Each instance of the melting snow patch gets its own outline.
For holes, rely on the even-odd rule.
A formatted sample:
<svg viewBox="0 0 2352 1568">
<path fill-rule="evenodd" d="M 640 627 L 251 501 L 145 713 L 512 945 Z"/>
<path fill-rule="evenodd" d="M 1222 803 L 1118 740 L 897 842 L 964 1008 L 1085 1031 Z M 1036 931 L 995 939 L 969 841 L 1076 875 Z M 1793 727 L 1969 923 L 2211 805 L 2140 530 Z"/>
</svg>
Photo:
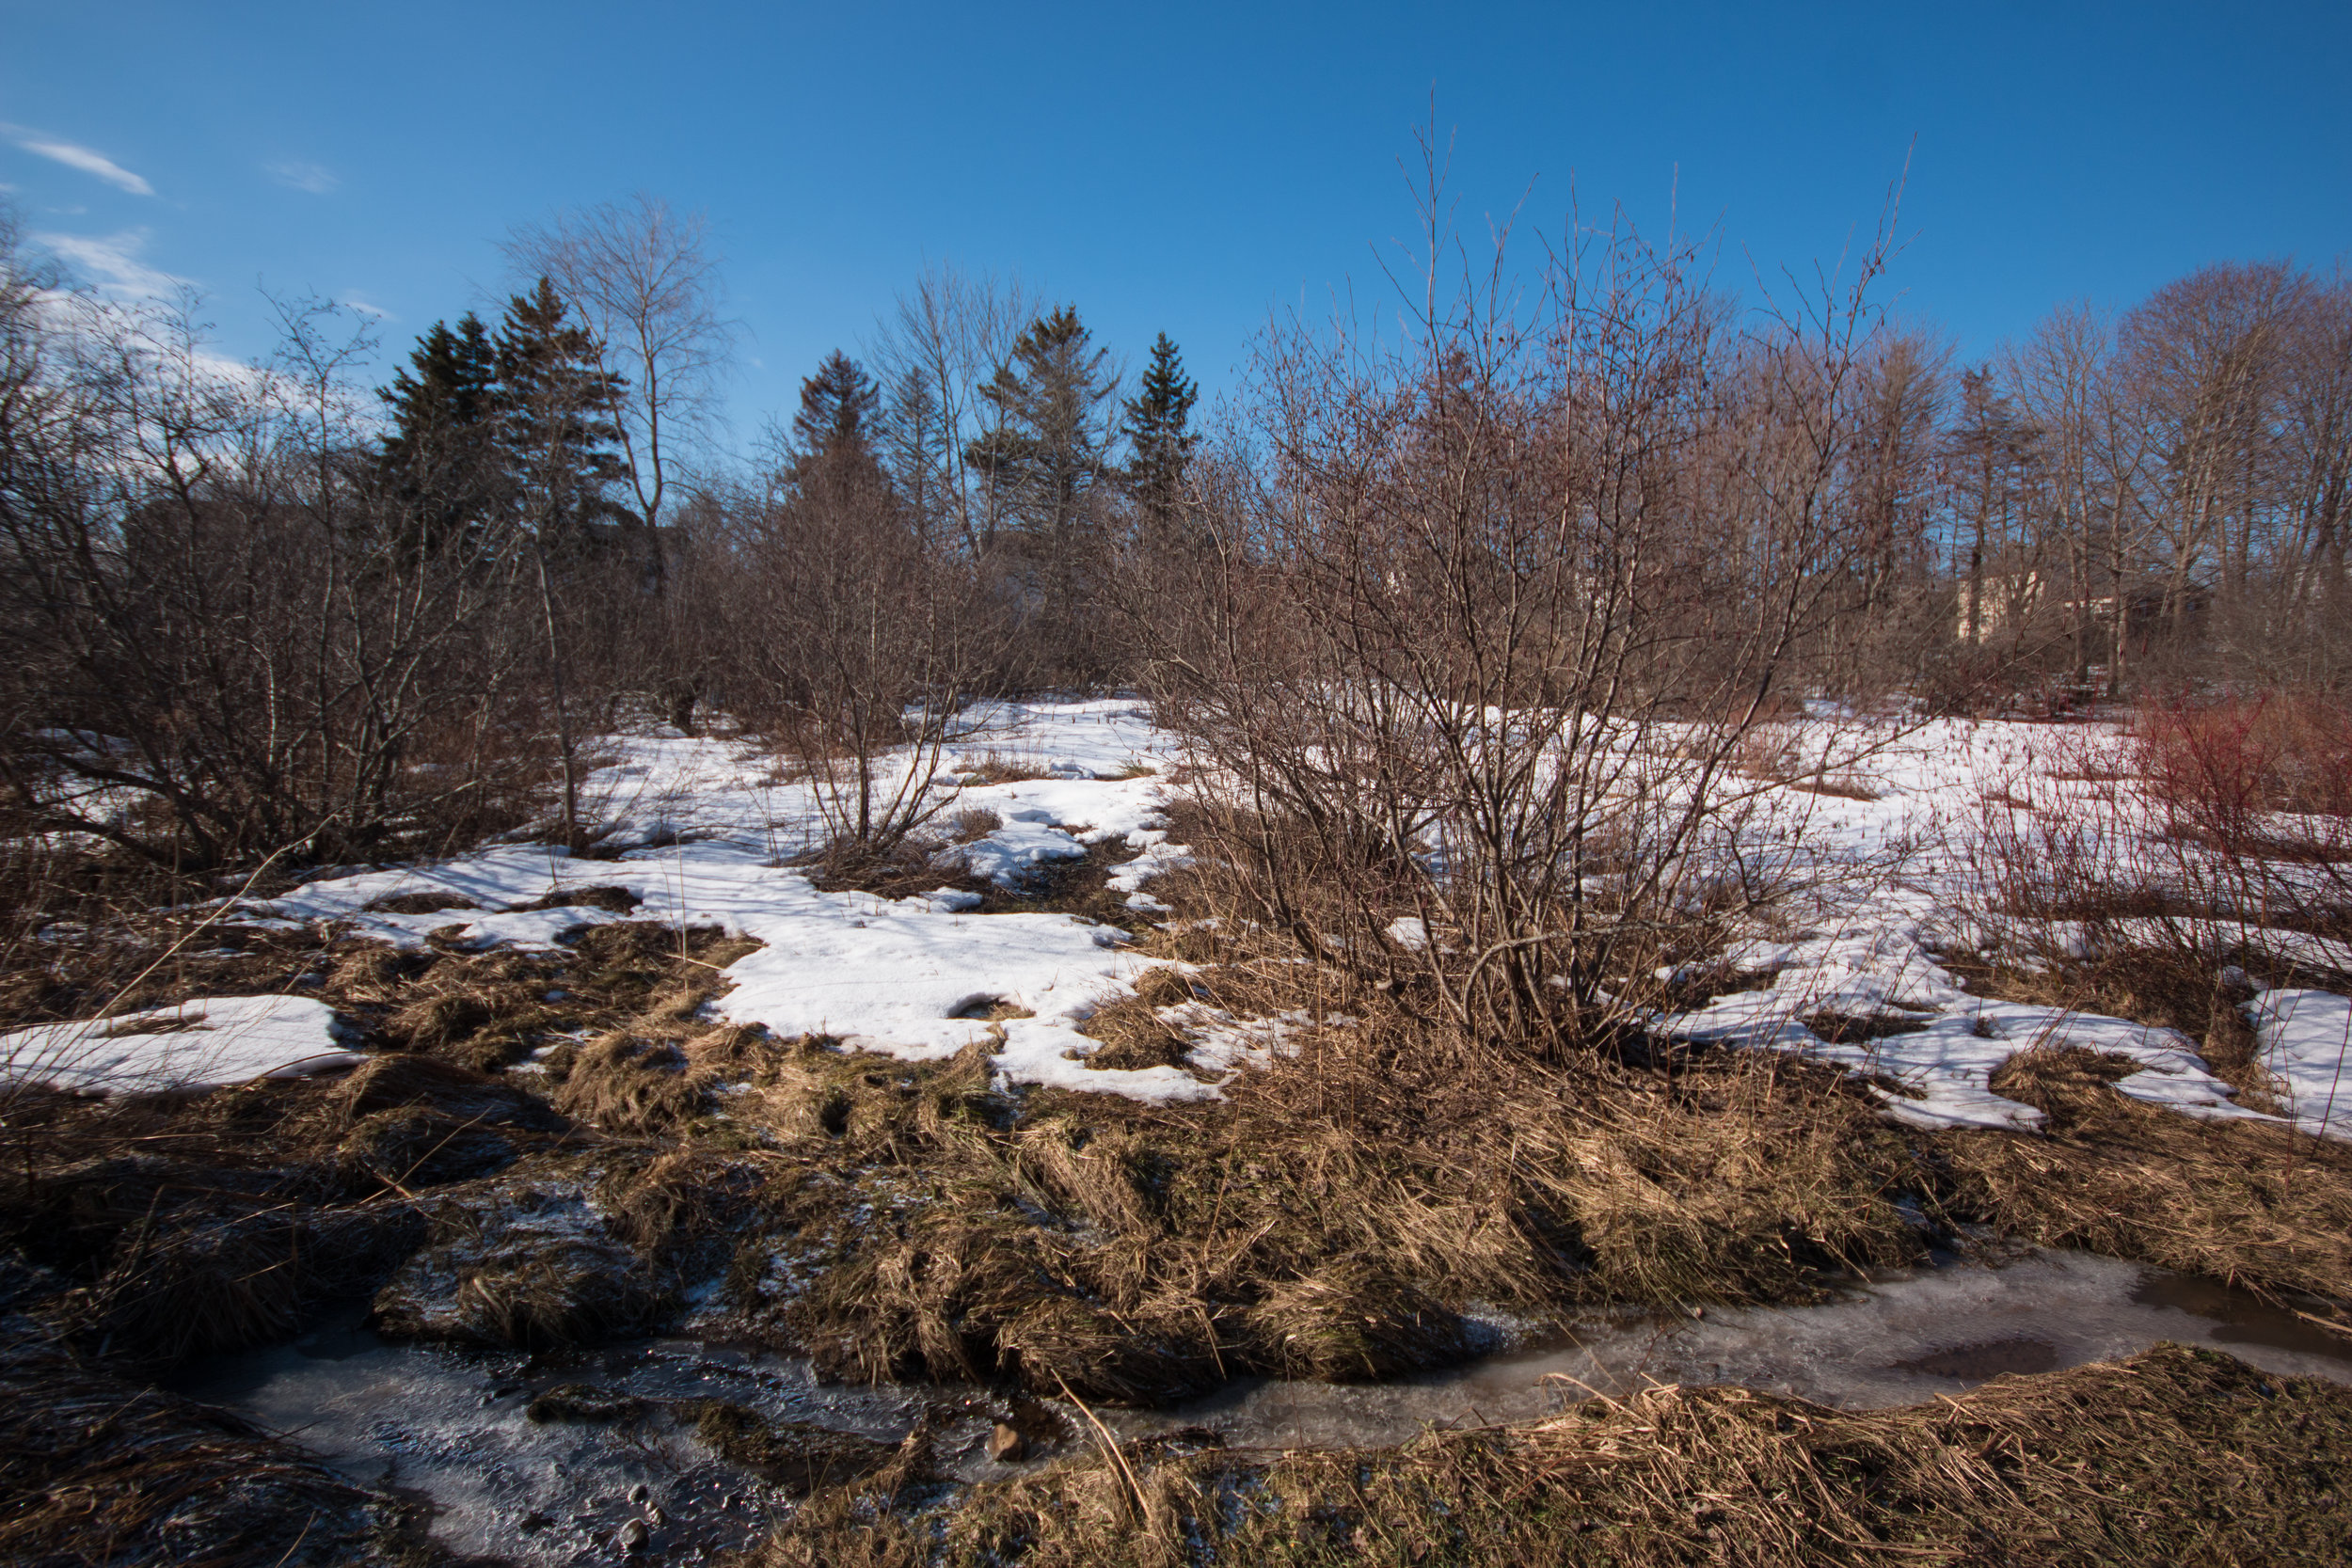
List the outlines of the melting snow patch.
<svg viewBox="0 0 2352 1568">
<path fill-rule="evenodd" d="M 2265 1067 L 2282 1085 L 2281 1096 L 2299 1126 L 2310 1132 L 2352 1138 L 2352 1075 L 2346 1072 L 2345 1058 L 2352 1044 L 2352 1000 L 2335 993 L 2307 990 L 2270 990 L 2248 1004 L 2245 1010 L 2256 1029 Z"/>
<path fill-rule="evenodd" d="M 2126 1096 L 2199 1116 L 2272 1119 L 2235 1104 L 2231 1087 L 2212 1074 L 2186 1037 L 2172 1030 L 2065 1009 L 1993 1001 L 1968 994 L 1907 933 L 1883 931 L 1816 938 L 1790 943 L 1756 943 L 1731 957 L 1738 967 L 1780 967 L 1772 986 L 1717 998 L 1705 1007 L 1659 1021 L 1677 1039 L 1784 1050 L 1898 1085 L 1880 1091 L 1890 1117 L 1919 1128 L 2039 1128 L 2043 1113 L 1994 1093 L 1988 1080 L 2015 1052 L 2034 1047 L 2077 1048 L 2131 1058 L 2142 1067 L 2115 1085 Z M 1826 1016 L 1867 1022 L 1875 1037 L 1833 1041 L 1815 1032 Z"/>
<path fill-rule="evenodd" d="M 133 1093 L 219 1086 L 262 1077 L 293 1077 L 357 1065 L 366 1058 L 341 1048 L 340 1027 L 331 1009 L 313 999 L 283 996 L 198 998 L 171 1006 L 114 1019 L 40 1026 L 0 1036 L 0 1082 L 47 1082 L 61 1088 Z"/>
<path fill-rule="evenodd" d="M 1098 1044 L 1076 1030 L 1097 1006 L 1124 993 L 1150 961 L 1122 951 L 1124 933 L 1064 913 L 974 914 L 977 894 L 949 888 L 901 900 L 820 890 L 778 858 L 815 841 L 820 817 L 804 786 L 771 783 L 771 759 L 713 741 L 660 736 L 619 739 L 622 760 L 596 779 L 670 841 L 586 864 L 547 846 L 503 846 L 428 867 L 341 868 L 241 917 L 253 924 L 336 921 L 357 935 L 412 949 L 433 935 L 464 946 L 554 947 L 578 928 L 624 919 L 721 928 L 764 944 L 723 972 L 735 988 L 712 1006 L 715 1015 L 787 1037 L 812 1035 L 913 1061 L 946 1057 L 977 1041 L 993 1045 L 1000 1081 L 1115 1093 L 1156 1102 L 1214 1097 L 1217 1090 L 1178 1069 L 1095 1069 L 1084 1062 Z M 1084 857 L 1087 846 L 1124 838 L 1144 853 L 1115 871 L 1109 885 L 1137 900 L 1143 879 L 1182 861 L 1183 850 L 1167 845 L 1160 777 L 1098 778 L 1163 760 L 1164 742 L 1129 703 L 1003 705 L 969 752 L 1010 743 L 1056 776 L 959 790 L 958 805 L 994 812 L 1004 825 L 961 849 L 975 873 L 1012 882 L 1043 863 Z M 642 902 L 627 915 L 587 907 L 518 910 L 590 884 L 625 888 Z M 370 908 L 385 900 L 421 894 L 447 894 L 477 907 L 409 914 Z M 990 1020 L 953 1017 L 971 997 L 986 995 L 1033 1016 Z"/>
</svg>

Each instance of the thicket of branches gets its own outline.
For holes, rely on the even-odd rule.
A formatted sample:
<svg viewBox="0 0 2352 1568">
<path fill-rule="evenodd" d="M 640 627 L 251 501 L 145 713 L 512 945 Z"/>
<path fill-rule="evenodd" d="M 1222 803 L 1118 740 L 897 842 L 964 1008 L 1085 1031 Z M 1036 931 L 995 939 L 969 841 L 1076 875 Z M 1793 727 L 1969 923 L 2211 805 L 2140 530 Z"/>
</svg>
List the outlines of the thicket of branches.
<svg viewBox="0 0 2352 1568">
<path fill-rule="evenodd" d="M 1156 644 L 1148 676 L 1165 719 L 1233 789 L 1203 792 L 1203 838 L 1239 915 L 1290 937 L 1301 955 L 1409 990 L 1474 1036 L 1550 1045 L 1589 1039 L 1627 1014 L 1654 968 L 1704 949 L 1703 933 L 1772 880 L 1740 832 L 1757 784 L 1741 768 L 1760 731 L 1804 697 L 1880 693 L 1925 651 L 1917 610 L 1933 578 L 1900 508 L 1926 485 L 1934 450 L 1903 428 L 1915 372 L 1913 346 L 1871 308 L 1883 245 L 1840 288 L 1744 324 L 1699 274 L 1692 249 L 1654 249 L 1629 230 L 1587 237 L 1550 268 L 1532 304 L 1508 292 L 1505 267 L 1449 277 L 1433 188 L 1428 274 L 1407 330 L 1391 342 L 1343 325 L 1274 337 L 1259 361 L 1252 418 L 1262 457 L 1202 496 L 1193 549 L 1156 595 L 1172 634 Z"/>
<path fill-rule="evenodd" d="M 2019 341 L 1942 388 L 1948 551 L 1957 594 L 1954 635 L 1980 670 L 2002 660 L 2037 665 L 2110 697 L 2140 685 L 2187 680 L 2279 682 L 2338 689 L 2346 675 L 2348 610 L 2344 532 L 2352 501 L 2352 279 L 2276 261 L 2213 265 L 2171 283 L 2120 315 L 2075 304 L 2057 310 Z"/>
<path fill-rule="evenodd" d="M 838 842 L 884 856 L 918 827 L 953 717 L 977 697 L 1140 686 L 1245 791 L 1261 912 L 1304 942 L 1344 935 L 1385 974 L 1426 971 L 1438 945 L 1474 955 L 1466 974 L 1428 976 L 1461 1020 L 1495 1029 L 1566 1029 L 1633 961 L 1742 894 L 1696 870 L 1748 735 L 1796 702 L 1906 693 L 1948 707 L 2007 702 L 2034 682 L 2077 694 L 2199 677 L 2340 685 L 2347 596 L 2343 532 L 2352 473 L 2352 284 L 2276 262 L 2207 269 L 2114 319 L 2070 308 L 1982 367 L 1960 368 L 1933 331 L 1883 319 L 1869 301 L 1885 245 L 1843 280 L 1756 310 L 1708 286 L 1692 252 L 1586 234 L 1537 279 L 1503 267 L 1439 288 L 1434 260 L 1403 337 L 1288 328 L 1263 340 L 1242 404 L 1204 433 L 1177 348 L 1163 338 L 1132 380 L 1073 309 L 1000 280 L 935 268 L 913 284 L 861 354 L 828 357 L 754 459 L 728 459 L 712 413 L 733 335 L 701 225 L 644 198 L 516 231 L 516 292 L 495 320 L 435 325 L 381 387 L 367 323 L 319 305 L 286 305 L 280 352 L 253 368 L 214 357 L 187 304 L 130 309 L 78 290 L 9 234 L 0 249 L 0 780 L 8 842 L 62 845 L 186 873 L 393 856 L 524 828 L 582 846 L 599 830 L 580 787 L 592 737 L 633 712 L 690 730 L 715 712 L 771 740 L 818 784 Z"/>
</svg>

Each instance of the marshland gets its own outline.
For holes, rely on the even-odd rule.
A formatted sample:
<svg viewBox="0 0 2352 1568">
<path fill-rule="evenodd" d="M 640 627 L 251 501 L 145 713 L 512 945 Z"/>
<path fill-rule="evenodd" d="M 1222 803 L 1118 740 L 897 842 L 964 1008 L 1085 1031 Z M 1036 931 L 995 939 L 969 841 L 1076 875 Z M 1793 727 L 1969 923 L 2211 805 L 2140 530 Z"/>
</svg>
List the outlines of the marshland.
<svg viewBox="0 0 2352 1568">
<path fill-rule="evenodd" d="M 2192 267 L 2113 313 L 2061 307 L 1980 356 L 1898 305 L 1902 191 L 1833 267 L 1733 279 L 1719 237 L 1572 214 L 1545 240 L 1463 236 L 1434 132 L 1408 164 L 1413 245 L 1378 308 L 1276 320 L 1211 407 L 1166 333 L 1128 367 L 1072 306 L 1009 279 L 932 264 L 749 441 L 712 412 L 739 331 L 707 221 L 652 196 L 566 209 L 507 232 L 496 301 L 414 336 L 327 301 L 279 300 L 274 350 L 242 364 L 207 336 L 194 297 L 134 296 L 16 214 L 0 232 L 0 1559 L 28 1564 L 914 1564 L 2334 1562 L 2352 1555 L 2352 290 L 2340 272 L 2273 260 Z"/>
</svg>

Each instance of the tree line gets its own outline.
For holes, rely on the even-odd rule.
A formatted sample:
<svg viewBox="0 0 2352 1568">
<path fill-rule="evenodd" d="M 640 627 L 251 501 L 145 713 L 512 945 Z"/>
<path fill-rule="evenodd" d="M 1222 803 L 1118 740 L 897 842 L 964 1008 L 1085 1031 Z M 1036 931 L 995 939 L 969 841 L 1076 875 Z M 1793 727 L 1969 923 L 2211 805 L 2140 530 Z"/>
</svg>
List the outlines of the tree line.
<svg viewBox="0 0 2352 1568">
<path fill-rule="evenodd" d="M 0 274 L 0 837 L 81 843 L 177 872 L 387 857 L 524 830 L 588 847 L 602 827 L 582 790 L 597 736 L 637 711 L 691 731 L 715 711 L 773 743 L 816 788 L 837 844 L 886 856 L 914 834 L 954 715 L 977 698 L 1047 689 L 1139 688 L 1210 753 L 1246 764 L 1267 810 L 1310 820 L 1351 875 L 1393 876 L 1437 797 L 1486 795 L 1493 855 L 1514 856 L 1511 814 L 1581 834 L 1463 713 L 1536 712 L 1553 752 L 1592 716 L 1705 721 L 1729 755 L 1750 721 L 1801 697 L 1903 695 L 1955 708 L 2185 678 L 2342 680 L 2344 502 L 2352 464 L 2352 286 L 2274 261 L 2203 269 L 2116 317 L 2070 306 L 1979 366 L 1881 309 L 1884 244 L 1839 288 L 1754 305 L 1714 290 L 1691 248 L 1656 252 L 1629 232 L 1580 238 L 1527 293 L 1465 276 L 1426 291 L 1409 342 L 1297 324 L 1261 337 L 1225 416 L 1204 430 L 1179 348 L 1161 335 L 1131 379 L 1070 305 L 942 266 L 906 289 L 859 354 L 829 354 L 744 457 L 725 457 L 713 409 L 734 338 L 702 226 L 642 197 L 517 230 L 506 244 L 517 285 L 492 324 L 468 313 L 425 331 L 378 388 L 368 323 L 316 302 L 283 302 L 281 347 L 261 366 L 230 366 L 208 352 L 192 307 L 125 309 L 80 289 L 6 230 Z M 1549 1006 L 1542 982 L 1511 980 L 1516 1005 Z"/>
</svg>

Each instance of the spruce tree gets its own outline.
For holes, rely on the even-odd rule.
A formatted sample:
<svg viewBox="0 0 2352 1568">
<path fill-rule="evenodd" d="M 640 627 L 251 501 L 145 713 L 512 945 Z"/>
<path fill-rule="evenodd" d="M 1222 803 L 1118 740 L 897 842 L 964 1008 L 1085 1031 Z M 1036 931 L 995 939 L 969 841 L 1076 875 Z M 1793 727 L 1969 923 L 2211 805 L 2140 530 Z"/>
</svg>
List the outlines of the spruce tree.
<svg viewBox="0 0 2352 1568">
<path fill-rule="evenodd" d="M 802 382 L 800 407 L 790 423 L 795 450 L 800 460 L 851 453 L 870 456 L 870 428 L 880 402 L 879 391 L 860 365 L 837 349 L 822 359 L 816 373 Z"/>
<path fill-rule="evenodd" d="M 1047 539 L 1062 538 L 1087 521 L 1090 494 L 1112 470 L 1105 458 L 1110 439 L 1104 406 L 1117 393 L 1106 351 L 1096 347 L 1073 309 L 1066 306 L 1031 323 L 1017 339 L 1009 357 L 977 391 L 997 413 L 1001 423 L 967 448 L 967 459 L 996 487 L 1012 520 L 1030 534 Z"/>
<path fill-rule="evenodd" d="M 634 515 L 606 499 L 606 487 L 627 477 L 627 465 L 614 448 L 621 436 L 612 412 L 623 380 L 596 368 L 593 346 L 584 329 L 566 324 L 567 307 L 545 277 L 532 293 L 511 297 L 496 345 L 499 442 L 524 521 L 549 546 L 576 547 L 588 537 L 588 525 L 602 516 L 634 520 Z"/>
<path fill-rule="evenodd" d="M 874 446 L 894 488 L 908 509 L 909 519 L 919 540 L 929 545 L 956 513 L 955 503 L 959 496 L 955 465 L 957 450 L 950 422 L 923 371 L 909 366 L 894 378 L 887 399 L 874 423 Z M 977 541 L 965 540 L 977 553 Z"/>
<path fill-rule="evenodd" d="M 1185 474 L 1199 437 L 1188 431 L 1188 416 L 1198 398 L 1196 383 L 1184 375 L 1181 354 L 1164 331 L 1156 336 L 1137 394 L 1124 403 L 1122 431 L 1132 448 L 1125 477 L 1139 511 L 1148 522 L 1164 526 L 1178 516 Z"/>
<path fill-rule="evenodd" d="M 495 402 L 497 372 L 496 350 L 479 318 L 469 312 L 453 330 L 437 321 L 410 352 L 409 366 L 396 371 L 391 385 L 377 391 L 391 411 L 393 433 L 383 439 L 377 464 L 389 497 L 400 515 L 405 546 L 437 553 L 463 541 L 469 547 L 495 505 L 501 489 Z"/>
<path fill-rule="evenodd" d="M 879 389 L 856 362 L 837 350 L 828 355 L 815 374 L 803 381 L 800 406 L 791 422 L 792 457 L 785 479 L 792 500 L 824 520 L 819 529 L 847 525 L 853 514 L 868 521 L 879 518 L 898 519 L 889 481 L 872 447 L 874 424 L 881 399 Z"/>
</svg>

